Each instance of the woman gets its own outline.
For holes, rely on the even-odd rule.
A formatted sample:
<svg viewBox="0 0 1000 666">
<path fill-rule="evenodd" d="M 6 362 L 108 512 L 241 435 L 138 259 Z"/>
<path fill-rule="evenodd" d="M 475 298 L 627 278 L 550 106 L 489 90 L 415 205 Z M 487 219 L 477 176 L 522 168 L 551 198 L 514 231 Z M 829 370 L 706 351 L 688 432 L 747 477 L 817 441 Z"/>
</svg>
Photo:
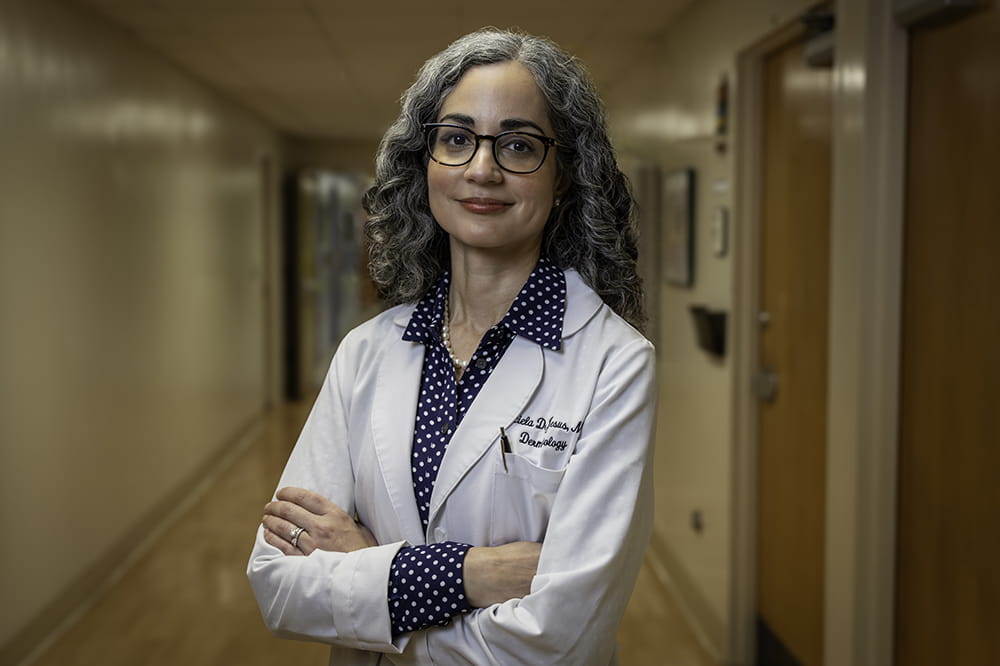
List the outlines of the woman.
<svg viewBox="0 0 1000 666">
<path fill-rule="evenodd" d="M 331 643 L 331 664 L 614 664 L 615 634 L 640 566 L 651 524 L 650 437 L 654 411 L 652 345 L 636 331 L 643 321 L 631 197 L 607 138 L 600 101 L 581 67 L 549 41 L 515 33 L 488 30 L 467 35 L 427 62 L 403 100 L 402 114 L 380 144 L 375 183 L 366 195 L 373 279 L 392 307 L 346 336 L 265 514 L 247 571 L 268 627 L 281 636 Z"/>
</svg>

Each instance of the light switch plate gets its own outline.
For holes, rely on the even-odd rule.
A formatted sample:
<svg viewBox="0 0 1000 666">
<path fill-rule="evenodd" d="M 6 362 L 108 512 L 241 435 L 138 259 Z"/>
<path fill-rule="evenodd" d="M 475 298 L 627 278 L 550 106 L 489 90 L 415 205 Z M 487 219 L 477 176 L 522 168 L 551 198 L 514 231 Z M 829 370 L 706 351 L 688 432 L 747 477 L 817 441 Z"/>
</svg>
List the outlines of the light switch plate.
<svg viewBox="0 0 1000 666">
<path fill-rule="evenodd" d="M 725 256 L 728 251 L 729 221 L 729 209 L 723 205 L 715 209 L 710 228 L 711 247 L 715 256 L 720 257 Z"/>
</svg>

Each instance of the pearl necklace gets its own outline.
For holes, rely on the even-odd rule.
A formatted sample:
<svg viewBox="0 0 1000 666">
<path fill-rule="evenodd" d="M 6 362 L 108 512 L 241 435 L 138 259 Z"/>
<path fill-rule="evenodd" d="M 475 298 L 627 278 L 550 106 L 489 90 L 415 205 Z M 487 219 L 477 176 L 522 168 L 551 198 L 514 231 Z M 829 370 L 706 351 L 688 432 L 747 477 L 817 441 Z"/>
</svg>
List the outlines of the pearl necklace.
<svg viewBox="0 0 1000 666">
<path fill-rule="evenodd" d="M 456 356 L 451 345 L 449 323 L 450 316 L 449 309 L 449 298 L 446 294 L 441 334 L 444 345 L 454 367 L 458 370 L 465 370 L 468 366 L 469 361 L 464 361 Z"/>
</svg>

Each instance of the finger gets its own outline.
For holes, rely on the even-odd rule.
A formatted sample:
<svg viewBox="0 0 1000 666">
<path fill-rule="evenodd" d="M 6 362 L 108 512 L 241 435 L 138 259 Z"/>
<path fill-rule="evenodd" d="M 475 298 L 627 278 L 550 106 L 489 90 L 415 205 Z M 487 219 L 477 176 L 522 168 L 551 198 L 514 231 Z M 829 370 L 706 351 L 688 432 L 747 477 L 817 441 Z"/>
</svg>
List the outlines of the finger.
<svg viewBox="0 0 1000 666">
<path fill-rule="evenodd" d="M 302 555 L 309 555 L 315 548 L 315 542 L 311 535 L 309 535 L 308 531 L 302 531 L 297 542 L 298 548 Z"/>
<path fill-rule="evenodd" d="M 273 533 L 277 536 L 290 544 L 294 532 L 298 526 L 293 523 L 277 517 L 265 515 L 263 519 L 262 523 L 266 529 Z"/>
<path fill-rule="evenodd" d="M 265 528 L 263 533 L 265 541 L 276 548 L 284 554 L 290 556 L 302 554 L 297 548 L 293 547 L 290 543 L 279 536 L 275 533 Z"/>
<path fill-rule="evenodd" d="M 264 514 L 278 517 L 292 523 L 297 526 L 303 526 L 308 529 L 312 527 L 317 516 L 311 512 L 295 503 L 281 500 L 269 502 L 265 507 Z"/>
<path fill-rule="evenodd" d="M 306 489 L 293 487 L 280 488 L 275 496 L 280 500 L 288 501 L 298 505 L 317 515 L 321 515 L 335 511 L 342 511 L 342 509 L 322 495 Z"/>
</svg>

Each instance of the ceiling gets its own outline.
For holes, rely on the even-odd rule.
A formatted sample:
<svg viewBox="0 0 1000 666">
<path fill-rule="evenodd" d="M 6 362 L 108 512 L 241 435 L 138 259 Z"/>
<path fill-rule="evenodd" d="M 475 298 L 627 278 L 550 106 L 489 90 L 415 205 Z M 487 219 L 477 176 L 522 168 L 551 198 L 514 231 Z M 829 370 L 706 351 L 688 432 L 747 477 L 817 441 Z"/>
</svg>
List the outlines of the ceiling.
<svg viewBox="0 0 1000 666">
<path fill-rule="evenodd" d="M 249 108 L 287 134 L 299 137 L 365 141 L 378 139 L 398 113 L 398 100 L 422 62 L 460 35 L 483 26 L 514 27 L 550 37 L 583 60 L 601 90 L 606 91 L 663 32 L 675 15 L 694 0 L 571 0 L 559 4 L 536 0 L 505 0 L 501 3 L 471 3 L 466 0 L 356 0 L 350 3 L 339 0 L 65 0 L 89 8 L 129 32 L 188 71 Z"/>
</svg>

